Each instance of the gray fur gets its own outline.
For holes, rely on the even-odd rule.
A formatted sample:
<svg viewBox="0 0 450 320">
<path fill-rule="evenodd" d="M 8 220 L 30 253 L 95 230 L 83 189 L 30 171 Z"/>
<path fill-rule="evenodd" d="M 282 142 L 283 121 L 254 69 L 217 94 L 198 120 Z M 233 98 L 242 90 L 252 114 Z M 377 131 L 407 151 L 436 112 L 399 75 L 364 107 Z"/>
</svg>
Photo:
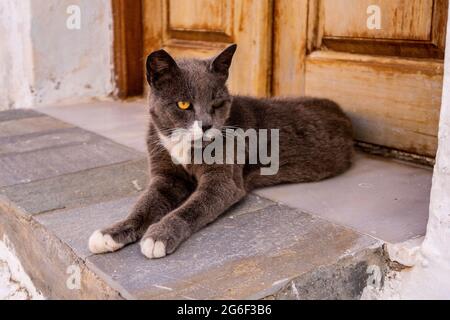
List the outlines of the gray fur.
<svg viewBox="0 0 450 320">
<path fill-rule="evenodd" d="M 150 121 L 147 139 L 151 182 L 127 218 L 100 232 L 110 235 L 119 244 L 127 244 L 140 240 L 150 239 L 164 243 L 167 255 L 174 252 L 177 247 L 193 233 L 212 222 L 234 204 L 240 201 L 253 189 L 284 183 L 300 183 L 317 181 L 338 175 L 350 167 L 353 154 L 352 124 L 337 104 L 329 100 L 312 98 L 277 98 L 263 99 L 230 95 L 226 86 L 228 71 L 236 46 L 231 46 L 215 58 L 208 60 L 181 60 L 176 62 L 163 50 L 152 53 L 147 60 L 147 79 L 151 87 L 149 102 Z M 200 120 L 205 124 L 220 130 L 226 125 L 245 129 L 280 129 L 280 169 L 276 176 L 260 176 L 260 165 L 177 165 L 173 163 L 167 150 L 160 145 L 160 134 L 168 135 L 173 128 L 188 128 L 194 120 Z M 180 110 L 176 105 L 177 101 L 190 101 L 193 105 L 193 110 Z"/>
</svg>

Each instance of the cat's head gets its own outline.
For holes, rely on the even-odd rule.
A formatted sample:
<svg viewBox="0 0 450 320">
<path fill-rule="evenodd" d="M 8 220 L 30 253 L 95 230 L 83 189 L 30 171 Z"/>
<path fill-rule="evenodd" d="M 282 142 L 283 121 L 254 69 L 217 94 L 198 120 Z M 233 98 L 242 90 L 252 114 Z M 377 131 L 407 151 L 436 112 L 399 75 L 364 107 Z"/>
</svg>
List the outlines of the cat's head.
<svg viewBox="0 0 450 320">
<path fill-rule="evenodd" d="M 160 133 L 169 136 L 174 130 L 179 129 L 193 136 L 192 140 L 199 139 L 211 129 L 221 130 L 230 113 L 231 99 L 226 84 L 232 59 L 237 46 L 231 45 L 218 55 L 210 59 L 203 60 L 195 59 L 183 59 L 175 61 L 165 50 L 155 51 L 148 56 L 146 63 L 147 80 L 151 88 L 149 97 L 150 111 L 153 122 Z"/>
</svg>

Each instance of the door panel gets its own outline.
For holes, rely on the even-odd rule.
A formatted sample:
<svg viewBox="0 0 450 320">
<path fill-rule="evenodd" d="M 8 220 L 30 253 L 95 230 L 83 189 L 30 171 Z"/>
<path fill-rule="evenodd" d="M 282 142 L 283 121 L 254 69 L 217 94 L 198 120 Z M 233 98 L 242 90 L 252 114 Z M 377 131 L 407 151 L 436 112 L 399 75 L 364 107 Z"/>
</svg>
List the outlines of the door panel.
<svg viewBox="0 0 450 320">
<path fill-rule="evenodd" d="M 433 0 L 382 0 L 378 1 L 368 0 L 323 0 L 324 37 L 345 37 L 360 38 L 381 39 L 414 40 L 430 40 L 431 35 L 433 4 Z M 380 8 L 382 28 L 379 30 L 375 29 L 371 30 L 367 29 L 368 9 L 372 5 L 376 5 Z"/>
<path fill-rule="evenodd" d="M 302 94 L 329 98 L 338 102 L 353 120 L 357 140 L 426 156 L 434 156 L 436 152 L 439 111 L 441 103 L 443 72 L 444 42 L 446 28 L 448 1 L 436 0 L 301 0 L 295 9 L 279 5 L 276 11 L 274 41 L 275 47 L 273 89 L 274 95 L 297 95 Z M 382 30 L 367 29 L 368 5 L 377 5 L 381 8 Z M 289 52 L 303 51 L 292 59 Z M 293 68 L 302 76 L 291 77 Z M 303 27 L 294 17 L 302 17 Z M 292 29 L 292 21 L 296 21 L 296 28 Z M 306 10 L 309 16 L 304 19 Z M 283 48 L 283 53 L 276 49 Z"/>
<path fill-rule="evenodd" d="M 230 23 L 227 19 L 227 13 L 230 8 L 226 6 L 226 1 L 202 0 L 193 1 L 177 0 L 168 0 L 169 8 L 168 12 L 169 16 L 169 29 L 173 30 L 190 31 L 200 31 L 219 32 L 226 33 L 227 29 Z"/>
<path fill-rule="evenodd" d="M 445 28 L 448 0 L 336 0 L 309 0 L 309 7 L 311 11 L 309 16 L 310 22 L 316 29 L 309 39 L 310 49 L 327 49 L 336 51 L 366 54 L 418 58 L 429 58 L 444 59 Z M 377 6 L 381 15 L 381 29 L 369 29 L 366 24 L 372 13 L 368 13 L 368 6 Z"/>
<path fill-rule="evenodd" d="M 419 154 L 431 156 L 435 155 L 437 144 L 437 131 L 439 120 L 443 67 L 442 63 L 433 61 L 414 61 L 389 57 L 373 57 L 343 53 L 323 52 L 317 51 L 308 57 L 306 65 L 306 85 L 305 90 L 307 95 L 326 97 L 338 101 L 352 119 L 357 139 L 362 141 Z"/>
<path fill-rule="evenodd" d="M 271 0 L 197 0 L 193 1 L 175 0 L 143 0 L 144 42 L 144 56 L 162 47 L 175 56 L 206 58 L 214 55 L 232 43 L 237 43 L 238 47 L 230 75 L 229 83 L 231 92 L 238 94 L 249 94 L 261 96 L 265 96 L 269 93 L 271 61 Z M 246 70 L 243 72 L 233 72 L 233 70 Z"/>
</svg>

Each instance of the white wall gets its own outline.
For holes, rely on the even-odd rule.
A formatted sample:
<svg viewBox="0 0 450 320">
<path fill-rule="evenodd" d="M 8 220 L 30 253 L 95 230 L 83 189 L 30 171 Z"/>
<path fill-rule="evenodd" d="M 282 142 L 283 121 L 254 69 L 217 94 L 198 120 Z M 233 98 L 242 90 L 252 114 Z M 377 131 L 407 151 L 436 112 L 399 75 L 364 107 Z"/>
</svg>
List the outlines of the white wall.
<svg viewBox="0 0 450 320">
<path fill-rule="evenodd" d="M 441 110 L 439 130 L 439 146 L 433 178 L 433 183 L 431 195 L 430 214 L 426 237 L 422 245 L 419 258 L 411 272 L 409 273 L 401 287 L 400 292 L 402 298 L 419 299 L 450 299 L 450 50 L 446 50 L 445 70 L 442 107 Z M 447 27 L 447 44 L 446 49 L 450 49 L 450 22 Z"/>
<path fill-rule="evenodd" d="M 0 102 L 0 110 L 14 108 L 18 106 L 31 106 L 32 100 L 29 89 L 32 81 L 32 58 L 30 32 L 30 3 L 28 0 L 22 1 L 4 0 L 0 2 Z"/>
<path fill-rule="evenodd" d="M 369 285 L 363 294 L 363 299 L 450 299 L 450 50 L 446 50 L 442 105 L 441 110 L 439 130 L 439 143 L 433 177 L 427 232 L 422 243 L 419 239 L 402 244 L 391 244 L 387 246 L 390 259 L 409 267 L 400 272 L 393 272 L 389 273 L 382 288 L 375 288 Z M 450 22 L 447 26 L 447 48 L 450 48 Z"/>
<path fill-rule="evenodd" d="M 110 0 L 1 0 L 0 5 L 0 60 L 9 62 L 0 65 L 0 109 L 35 107 L 59 103 L 70 103 L 97 98 L 107 98 L 114 90 L 113 80 L 112 31 L 112 17 Z M 71 30 L 66 27 L 66 21 L 69 16 L 66 9 L 71 5 L 78 5 L 81 10 L 81 30 Z"/>
</svg>

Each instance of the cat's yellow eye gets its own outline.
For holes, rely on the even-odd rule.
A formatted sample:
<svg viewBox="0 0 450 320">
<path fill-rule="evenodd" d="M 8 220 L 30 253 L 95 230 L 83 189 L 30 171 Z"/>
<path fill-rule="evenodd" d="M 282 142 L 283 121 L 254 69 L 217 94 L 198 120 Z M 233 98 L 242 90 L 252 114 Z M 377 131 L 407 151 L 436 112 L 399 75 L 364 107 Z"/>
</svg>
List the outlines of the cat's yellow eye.
<svg viewBox="0 0 450 320">
<path fill-rule="evenodd" d="M 181 101 L 177 103 L 177 105 L 180 109 L 185 110 L 189 109 L 191 105 L 190 102 Z"/>
</svg>

